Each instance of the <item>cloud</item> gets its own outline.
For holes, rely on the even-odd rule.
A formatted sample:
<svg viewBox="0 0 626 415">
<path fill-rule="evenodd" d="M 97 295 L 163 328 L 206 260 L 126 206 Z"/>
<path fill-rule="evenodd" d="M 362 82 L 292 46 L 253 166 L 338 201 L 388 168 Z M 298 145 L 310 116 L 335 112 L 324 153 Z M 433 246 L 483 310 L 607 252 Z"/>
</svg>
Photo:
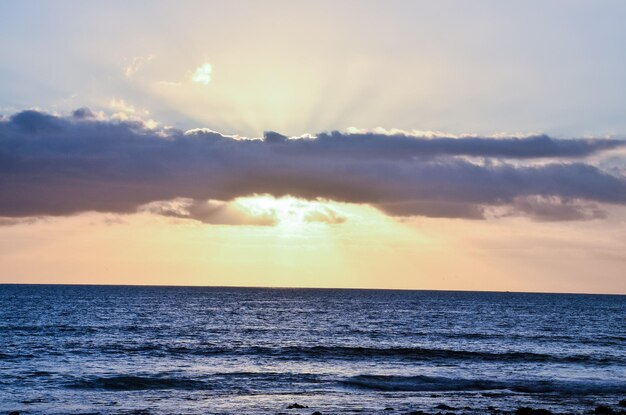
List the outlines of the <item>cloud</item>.
<svg viewBox="0 0 626 415">
<path fill-rule="evenodd" d="M 587 156 L 597 152 L 624 147 L 626 142 L 614 139 L 555 139 L 545 135 L 540 135 L 525 137 L 506 137 L 496 138 L 474 137 L 448 137 L 442 136 L 433 138 L 403 134 L 392 135 L 369 133 L 346 134 L 337 132 L 319 134 L 316 143 L 309 146 L 308 152 L 315 152 L 320 155 L 333 155 L 361 157 L 369 157 L 373 155 L 377 158 L 404 159 L 419 157 L 448 156 L 465 156 L 521 159 L 544 158 L 577 158 Z M 302 146 L 306 148 L 306 142 L 301 142 Z"/>
<path fill-rule="evenodd" d="M 149 116 L 149 111 L 136 109 L 134 106 L 122 99 L 112 98 L 108 103 L 108 107 L 114 111 L 111 116 L 111 120 L 124 121 L 135 121 L 142 124 L 149 129 L 154 129 L 158 126 L 157 122 L 151 119 L 146 120 L 141 117 Z M 76 117 L 76 111 L 72 114 Z"/>
<path fill-rule="evenodd" d="M 524 215 L 528 216 L 538 221 L 560 221 L 583 220 L 601 219 L 606 217 L 606 213 L 595 203 L 577 199 L 570 199 L 553 196 L 548 196 L 530 195 L 532 196 L 517 197 L 507 206 L 491 208 L 485 210 L 485 214 L 489 216 L 498 217 Z"/>
<path fill-rule="evenodd" d="M 129 64 L 125 66 L 124 70 L 124 74 L 127 78 L 131 78 L 138 72 L 148 63 L 154 59 L 155 55 L 149 55 L 147 56 L 136 56 L 131 59 Z"/>
<path fill-rule="evenodd" d="M 277 217 L 269 212 L 258 214 L 251 213 L 243 209 L 235 203 L 230 203 L 216 200 L 200 201 L 187 198 L 178 198 L 168 201 L 161 201 L 148 203 L 140 208 L 140 210 L 160 215 L 183 219 L 192 219 L 207 224 L 230 225 L 246 225 L 269 226 L 275 225 L 278 221 Z"/>
<path fill-rule="evenodd" d="M 112 98 L 109 102 L 109 107 L 115 111 L 130 114 L 135 114 L 138 112 L 137 111 L 134 106 L 126 102 L 125 100 L 121 99 Z"/>
<path fill-rule="evenodd" d="M 212 70 L 212 65 L 208 63 L 204 63 L 196 69 L 192 76 L 192 81 L 196 83 L 205 84 L 203 85 L 208 85 L 211 80 Z"/>
<path fill-rule="evenodd" d="M 436 217 L 480 218 L 516 214 L 543 220 L 575 220 L 603 217 L 602 204 L 626 205 L 626 178 L 590 163 L 588 157 L 615 156 L 626 142 L 618 139 L 557 139 L 546 136 L 526 137 L 499 137 L 429 138 L 407 135 L 326 133 L 294 139 L 272 132 L 266 134 L 264 139 L 249 139 L 223 135 L 210 130 L 198 129 L 186 133 L 175 129 L 158 129 L 137 119 L 103 119 L 82 108 L 68 118 L 35 111 L 24 111 L 0 120 L 0 217 L 24 217 L 46 215 L 66 215 L 88 211 L 129 213 L 155 202 L 171 204 L 151 205 L 153 211 L 170 216 L 192 218 L 209 223 L 239 222 L 230 205 L 222 203 L 253 194 L 268 194 L 279 198 L 287 195 L 310 200 L 321 198 L 344 202 L 371 204 L 392 215 L 405 216 L 420 215 Z M 309 215 L 311 220 L 332 222 L 342 220 L 318 211 Z"/>
<path fill-rule="evenodd" d="M 27 110 L 10 116 L 9 123 L 18 130 L 18 131 L 31 134 L 41 132 L 46 132 L 50 133 L 62 130 L 63 126 L 67 126 L 68 122 L 58 117 L 34 110 Z M 77 110 L 79 115 L 85 114 L 85 108 Z"/>
<path fill-rule="evenodd" d="M 216 200 L 203 201 L 186 198 L 177 198 L 172 200 L 152 202 L 140 207 L 139 210 L 165 216 L 183 219 L 192 219 L 206 224 L 272 226 L 283 222 L 298 223 L 314 223 L 337 224 L 345 222 L 346 218 L 340 213 L 318 201 L 309 201 L 291 197 L 275 198 L 269 195 L 255 195 L 251 197 L 237 198 L 228 202 Z"/>
<path fill-rule="evenodd" d="M 42 219 L 42 218 L 37 217 L 15 218 L 10 218 L 0 217 L 0 227 L 3 226 L 13 226 L 25 224 L 29 224 L 34 223 Z"/>
<path fill-rule="evenodd" d="M 331 209 L 327 207 L 321 207 L 321 208 L 308 211 L 303 216 L 303 221 L 308 223 L 312 223 L 319 222 L 317 223 L 336 224 L 340 224 L 346 222 L 346 217 Z"/>
</svg>

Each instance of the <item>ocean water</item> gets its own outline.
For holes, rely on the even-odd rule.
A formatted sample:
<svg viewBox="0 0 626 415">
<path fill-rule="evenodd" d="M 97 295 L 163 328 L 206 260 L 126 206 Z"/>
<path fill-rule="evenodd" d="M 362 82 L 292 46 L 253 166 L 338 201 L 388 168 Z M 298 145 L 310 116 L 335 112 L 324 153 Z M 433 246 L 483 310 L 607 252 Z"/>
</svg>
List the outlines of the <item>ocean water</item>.
<svg viewBox="0 0 626 415">
<path fill-rule="evenodd" d="M 278 414 L 403 413 L 414 410 L 437 412 L 440 403 L 459 409 L 455 413 L 485 413 L 489 405 L 507 411 L 522 406 L 540 407 L 560 412 L 586 412 L 601 404 L 612 404 L 626 397 L 626 296 L 414 291 L 161 287 L 0 285 L 0 413 L 16 410 L 26 414 Z M 287 409 L 294 401 L 309 408 Z"/>
</svg>

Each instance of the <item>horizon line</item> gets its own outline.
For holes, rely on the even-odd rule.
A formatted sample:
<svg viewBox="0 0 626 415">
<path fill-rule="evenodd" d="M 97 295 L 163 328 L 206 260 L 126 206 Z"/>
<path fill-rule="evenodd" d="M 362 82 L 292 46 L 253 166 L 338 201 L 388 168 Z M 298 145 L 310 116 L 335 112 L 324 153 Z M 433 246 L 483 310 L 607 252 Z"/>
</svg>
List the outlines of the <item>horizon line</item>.
<svg viewBox="0 0 626 415">
<path fill-rule="evenodd" d="M 306 287 L 296 286 L 256 286 L 234 285 L 195 285 L 189 284 L 185 285 L 167 284 L 121 284 L 99 283 L 40 283 L 18 282 L 0 282 L 0 286 L 16 285 L 37 286 L 74 286 L 97 287 L 151 287 L 174 288 L 226 288 L 230 289 L 234 288 L 247 289 L 292 290 L 334 290 L 357 291 L 404 291 L 457 292 L 488 293 L 515 294 L 531 294 L 554 295 L 588 295 L 611 296 L 626 296 L 626 293 L 602 293 L 580 292 L 527 291 L 495 290 L 444 289 L 406 288 L 389 288 L 355 287 L 314 287 L 310 286 Z"/>
</svg>

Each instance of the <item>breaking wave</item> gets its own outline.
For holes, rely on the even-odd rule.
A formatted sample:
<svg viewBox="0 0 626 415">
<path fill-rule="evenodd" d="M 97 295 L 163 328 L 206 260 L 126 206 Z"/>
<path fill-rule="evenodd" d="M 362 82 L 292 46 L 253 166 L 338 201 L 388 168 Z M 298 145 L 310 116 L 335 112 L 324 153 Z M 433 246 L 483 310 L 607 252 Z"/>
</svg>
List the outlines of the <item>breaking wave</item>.
<svg viewBox="0 0 626 415">
<path fill-rule="evenodd" d="M 358 375 L 341 381 L 345 385 L 360 388 L 381 391 L 404 391 L 409 392 L 432 391 L 482 391 L 505 390 L 515 392 L 536 394 L 547 393 L 570 394 L 617 394 L 626 393 L 626 382 L 620 382 L 568 381 L 540 381 L 524 380 L 496 381 L 485 379 L 471 379 L 423 376 L 395 376 L 373 375 Z"/>
</svg>

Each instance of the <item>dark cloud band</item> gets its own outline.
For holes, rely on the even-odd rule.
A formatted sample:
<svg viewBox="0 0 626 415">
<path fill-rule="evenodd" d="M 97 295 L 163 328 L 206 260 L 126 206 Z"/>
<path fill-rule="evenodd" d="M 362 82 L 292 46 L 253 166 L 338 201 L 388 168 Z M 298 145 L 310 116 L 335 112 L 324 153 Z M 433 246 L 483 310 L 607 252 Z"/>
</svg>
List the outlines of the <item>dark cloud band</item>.
<svg viewBox="0 0 626 415">
<path fill-rule="evenodd" d="M 320 197 L 349 202 L 372 204 L 394 215 L 419 215 L 482 218 L 487 208 L 494 206 L 510 206 L 512 212 L 544 217 L 551 220 L 600 217 L 596 203 L 626 204 L 626 179 L 585 162 L 585 157 L 624 146 L 625 141 L 613 139 L 557 139 L 545 136 L 523 138 L 447 137 L 430 138 L 398 135 L 327 133 L 301 139 L 289 139 L 276 133 L 267 133 L 264 140 L 241 140 L 202 130 L 186 134 L 177 130 L 157 131 L 145 128 L 142 123 L 99 120 L 88 110 L 80 109 L 71 117 L 58 117 L 35 111 L 23 111 L 0 122 L 0 217 L 23 217 L 42 215 L 65 215 L 84 211 L 131 212 L 150 202 L 180 198 L 196 200 L 226 200 L 255 193 L 313 198 Z"/>
</svg>

